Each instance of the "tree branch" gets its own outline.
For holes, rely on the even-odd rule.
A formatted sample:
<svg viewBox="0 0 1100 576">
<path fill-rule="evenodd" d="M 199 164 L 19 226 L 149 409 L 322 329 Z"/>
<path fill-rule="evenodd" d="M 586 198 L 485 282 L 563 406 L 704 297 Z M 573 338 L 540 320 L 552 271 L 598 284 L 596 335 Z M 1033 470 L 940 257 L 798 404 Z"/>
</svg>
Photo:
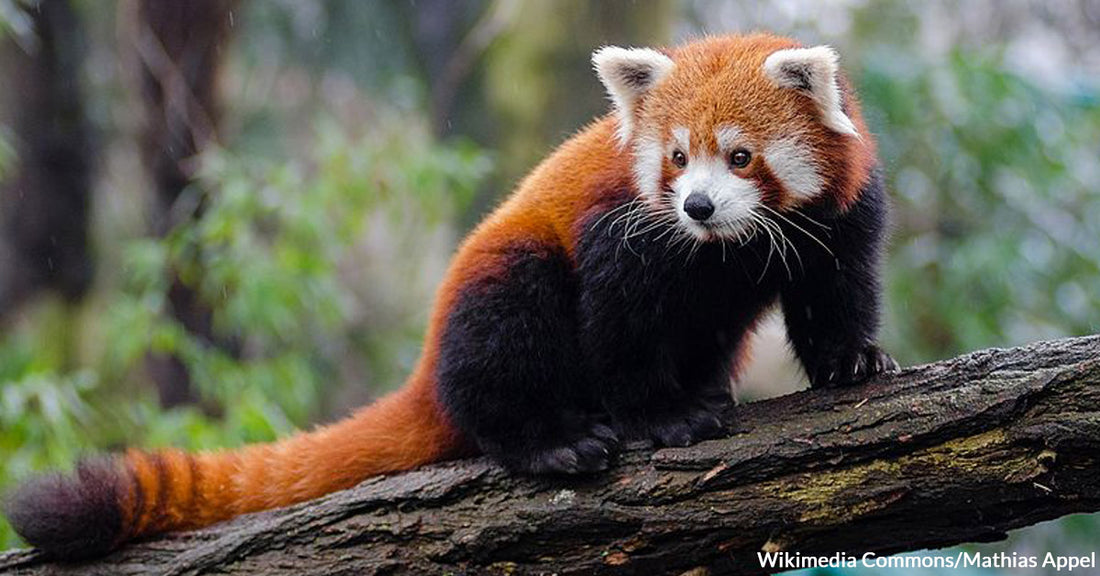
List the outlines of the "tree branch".
<svg viewBox="0 0 1100 576">
<path fill-rule="evenodd" d="M 370 479 L 356 488 L 290 508 L 249 516 L 205 530 L 168 536 L 126 548 L 96 562 L 66 566 L 51 565 L 31 551 L 0 554 L 0 573 L 17 575 L 64 574 L 443 574 L 447 573 L 670 574 L 748 574 L 762 572 L 755 554 L 761 550 L 820 554 L 876 552 L 882 554 L 1004 538 L 1005 531 L 1072 513 L 1100 510 L 1100 336 L 1047 342 L 1008 350 L 989 350 L 915 368 L 857 387 L 832 391 L 808 391 L 736 408 L 730 437 L 680 449 L 632 448 L 611 473 L 584 480 L 515 478 L 483 460 L 446 463 L 399 475 Z"/>
</svg>

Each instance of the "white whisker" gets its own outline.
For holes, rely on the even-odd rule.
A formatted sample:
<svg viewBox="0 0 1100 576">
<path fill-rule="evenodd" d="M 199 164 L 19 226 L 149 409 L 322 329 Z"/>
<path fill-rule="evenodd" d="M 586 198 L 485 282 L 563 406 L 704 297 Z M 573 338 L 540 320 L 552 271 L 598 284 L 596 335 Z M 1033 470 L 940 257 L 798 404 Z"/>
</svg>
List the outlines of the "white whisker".
<svg viewBox="0 0 1100 576">
<path fill-rule="evenodd" d="M 800 226 L 796 224 L 778 212 L 766 206 L 761 206 L 765 209 L 803 233 L 819 245 L 835 259 L 835 255 L 824 242 Z"/>
<path fill-rule="evenodd" d="M 791 208 L 792 213 L 796 214 L 800 216 L 809 222 L 827 231 L 831 230 L 831 227 L 816 220 L 810 217 L 796 208 Z"/>
</svg>

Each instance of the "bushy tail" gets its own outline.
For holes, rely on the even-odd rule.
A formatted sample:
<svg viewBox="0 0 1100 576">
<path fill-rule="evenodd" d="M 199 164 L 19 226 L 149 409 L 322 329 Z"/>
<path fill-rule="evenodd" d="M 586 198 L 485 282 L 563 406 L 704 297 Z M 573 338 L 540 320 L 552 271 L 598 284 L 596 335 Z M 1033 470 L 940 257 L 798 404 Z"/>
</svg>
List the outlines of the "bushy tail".
<svg viewBox="0 0 1100 576">
<path fill-rule="evenodd" d="M 126 541 L 145 535 L 201 527 L 245 513 L 289 505 L 350 487 L 371 476 L 410 468 L 458 455 L 460 442 L 425 388 L 409 387 L 383 398 L 343 421 L 273 443 L 247 446 L 239 450 L 190 454 L 175 449 L 149 453 L 132 450 L 121 456 L 81 462 L 72 475 L 51 474 L 37 477 L 18 488 L 6 501 L 6 514 L 17 532 L 29 543 L 61 559 L 98 556 Z"/>
</svg>

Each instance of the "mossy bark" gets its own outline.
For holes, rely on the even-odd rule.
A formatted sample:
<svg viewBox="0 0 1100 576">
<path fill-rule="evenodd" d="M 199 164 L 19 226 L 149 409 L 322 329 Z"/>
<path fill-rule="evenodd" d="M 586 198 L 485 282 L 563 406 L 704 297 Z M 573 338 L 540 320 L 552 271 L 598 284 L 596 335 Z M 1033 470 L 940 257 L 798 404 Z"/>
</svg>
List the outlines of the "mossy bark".
<svg viewBox="0 0 1100 576">
<path fill-rule="evenodd" d="M 18 575 L 61 574 L 301 574 L 760 574 L 756 552 L 785 550 L 807 554 L 882 554 L 1004 538 L 1005 531 L 1068 514 L 1100 510 L 1100 336 L 1047 342 L 1009 350 L 989 350 L 914 368 L 852 388 L 803 392 L 739 407 L 731 412 L 730 437 L 680 449 L 632 448 L 612 472 L 589 479 L 529 479 L 512 477 L 485 460 L 446 463 L 399 475 L 371 479 L 353 489 L 295 507 L 245 517 L 220 526 L 130 546 L 98 562 L 58 567 L 26 550 L 0 555 L 0 573 Z"/>
</svg>

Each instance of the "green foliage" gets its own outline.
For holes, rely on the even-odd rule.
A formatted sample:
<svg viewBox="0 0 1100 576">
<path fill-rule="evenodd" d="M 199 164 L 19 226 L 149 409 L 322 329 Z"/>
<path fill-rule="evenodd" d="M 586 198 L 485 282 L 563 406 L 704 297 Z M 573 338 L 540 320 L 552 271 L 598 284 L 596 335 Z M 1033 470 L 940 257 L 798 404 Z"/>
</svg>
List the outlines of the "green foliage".
<svg viewBox="0 0 1100 576">
<path fill-rule="evenodd" d="M 878 137 L 895 209 L 896 230 L 888 261 L 888 316 L 883 327 L 890 349 L 906 363 L 922 362 L 986 347 L 1019 344 L 1040 339 L 1100 332 L 1100 313 L 1095 294 L 1100 277 L 1100 195 L 1096 194 L 1100 173 L 1097 144 L 1100 140 L 1100 85 L 1094 77 L 1074 76 L 1071 70 L 1061 70 L 1063 78 L 1028 73 L 993 44 L 979 47 L 959 40 L 945 55 L 921 49 L 917 29 L 936 23 L 919 21 L 920 3 L 874 2 L 854 11 L 849 66 L 855 73 L 867 116 Z M 1081 553 L 1100 531 L 1098 515 L 1080 515 L 1015 532 L 1007 543 L 984 545 L 985 551 L 1017 550 L 1023 553 Z"/>
<path fill-rule="evenodd" d="M 88 369 L 66 370 L 65 363 L 71 341 L 67 334 L 67 319 L 71 311 L 59 303 L 51 302 L 39 307 L 26 329 L 14 331 L 0 338 L 0 493 L 15 480 L 34 470 L 69 468 L 78 456 L 95 448 L 86 432 L 100 413 L 88 400 L 99 382 L 96 372 Z M 16 540 L 7 523 L 0 519 L 0 549 L 10 547 Z"/>
<path fill-rule="evenodd" d="M 1094 192 L 1100 173 L 1095 162 L 1095 142 L 1100 141 L 1100 92 L 1093 87 L 1060 88 L 1040 85 L 1008 69 L 995 55 L 956 50 L 948 59 L 930 60 L 899 50 L 877 50 L 868 60 L 862 75 L 861 93 L 879 132 L 896 205 L 897 231 L 890 260 L 891 337 L 907 360 L 926 360 L 993 345 L 1016 344 L 1043 338 L 1096 332 L 1100 325 L 1100 311 L 1091 292 L 1100 282 L 1100 200 Z"/>
<path fill-rule="evenodd" d="M 341 0 L 323 3 L 253 2 L 242 5 L 226 70 L 226 122 L 234 154 L 221 149 L 203 157 L 200 180 L 173 209 L 181 223 L 162 239 L 122 239 L 135 225 L 116 194 L 97 194 L 97 209 L 110 229 L 97 234 L 97 291 L 79 309 L 53 301 L 38 304 L 0 338 L 0 490 L 33 470 L 70 466 L 80 454 L 130 445 L 212 448 L 268 439 L 331 416 L 398 385 L 418 355 L 428 302 L 455 240 L 454 222 L 487 172 L 486 156 L 464 143 L 434 143 L 425 125 L 427 90 L 409 17 L 416 6 Z M 697 2 L 709 28 L 765 28 L 838 45 L 861 93 L 866 117 L 878 138 L 895 210 L 896 230 L 888 264 L 887 346 L 904 362 L 926 361 L 970 350 L 1100 330 L 1100 311 L 1094 292 L 1100 284 L 1100 161 L 1100 87 L 1094 78 L 1058 84 L 1024 73 L 1001 55 L 997 43 L 954 38 L 945 53 L 925 49 L 922 28 L 936 25 L 920 3 L 885 0 L 822 9 L 851 25 L 838 36 L 832 17 L 783 27 L 753 19 L 777 9 L 744 1 L 737 11 Z M 464 102 L 455 113 L 485 121 L 487 132 L 499 131 L 503 158 L 538 157 L 574 128 L 575 115 L 558 109 L 601 104 L 577 96 L 599 90 L 586 65 L 568 74 L 551 54 L 576 52 L 548 41 L 547 31 L 526 27 L 508 32 L 530 44 L 517 54 L 515 40 L 497 43 L 466 89 L 489 91 L 488 97 Z M 108 46 L 116 32 L 115 11 L 95 2 L 78 2 L 95 40 L 89 61 L 90 109 L 106 135 L 120 136 L 134 120 L 111 71 L 125 49 Z M 205 404 L 164 411 L 158 406 L 144 369 L 147 356 L 175 354 L 186 364 Z M 1052 523 L 1016 536 L 1013 547 L 1057 550 L 1059 542 L 1094 542 L 1100 524 L 1093 515 Z M 170 315 L 168 294 L 177 278 L 210 306 L 217 346 L 184 330 Z M 0 39 L 30 48 L 36 40 L 23 0 L 0 0 Z M 0 128 L 0 180 L 16 166 L 13 137 Z M 593 22 L 579 5 L 559 10 L 561 22 Z M 342 120 L 314 121 L 317 106 L 338 113 Z M 12 546 L 15 538 L 0 520 L 0 548 Z M 103 177 L 105 191 L 137 176 Z M 377 111 L 365 92 L 399 109 Z M 370 124 L 370 132 L 353 136 L 345 125 Z M 565 97 L 547 101 L 546 81 Z M 115 170 L 109 145 L 104 145 L 104 164 Z M 130 199 L 145 198 L 148 191 L 128 189 Z M 547 141 L 530 139 L 532 125 Z M 521 16 L 542 13 L 525 4 Z M 726 12 L 738 21 L 720 22 Z"/>
<path fill-rule="evenodd" d="M 45 467 L 67 467 L 80 451 L 90 448 L 83 431 L 93 418 L 94 410 L 86 401 L 86 395 L 97 385 L 96 375 L 87 369 L 60 375 L 41 354 L 36 354 L 31 340 L 27 338 L 6 339 L 0 347 L 0 411 L 0 478 L 6 478 L 12 474 Z"/>
<path fill-rule="evenodd" d="M 400 290 L 429 280 L 417 278 L 419 268 L 390 268 L 384 277 L 364 277 L 371 264 L 362 262 L 362 237 L 380 229 L 384 235 L 422 237 L 444 227 L 469 200 L 488 167 L 485 155 L 467 144 L 437 145 L 418 119 L 383 117 L 369 135 L 353 139 L 331 122 L 322 121 L 308 160 L 279 162 L 235 156 L 219 150 L 204 157 L 201 178 L 176 208 L 199 208 L 200 218 L 186 218 L 164 238 L 140 238 L 123 246 L 124 278 L 119 292 L 110 295 L 96 328 L 103 345 L 86 367 L 65 370 L 66 353 L 31 343 L 52 341 L 48 334 L 38 333 L 0 344 L 0 488 L 32 470 L 69 466 L 80 453 L 126 445 L 149 446 L 169 445 L 205 449 L 273 439 L 317 419 L 327 409 L 342 411 L 349 406 L 326 406 L 326 399 L 348 386 L 361 387 L 369 383 L 346 381 L 342 370 L 349 356 L 374 358 L 374 372 L 390 376 L 405 370 L 395 365 L 416 352 L 387 356 L 369 353 L 367 333 L 376 332 L 374 339 L 419 344 L 419 329 L 410 335 L 404 325 L 367 324 L 370 303 L 356 293 L 369 285 Z M 209 410 L 196 407 L 162 410 L 151 393 L 142 366 L 147 355 L 174 355 L 182 360 Z M 169 314 L 169 292 L 176 280 L 193 289 L 210 309 L 218 346 L 189 332 Z M 393 248 L 399 255 L 426 249 L 424 242 L 408 242 Z M 0 549 L 14 544 L 10 529 L 0 523 Z M 401 383 L 393 381 L 372 386 L 375 392 Z M 121 386 L 97 387 L 97 382 L 123 382 Z"/>
<path fill-rule="evenodd" d="M 235 442 L 268 439 L 318 415 L 322 396 L 338 379 L 342 356 L 354 352 L 356 335 L 367 328 L 357 322 L 355 287 L 373 280 L 341 273 L 356 265 L 356 243 L 375 214 L 383 214 L 392 222 L 414 213 L 413 230 L 430 231 L 467 202 L 486 166 L 483 156 L 468 147 L 441 147 L 431 144 L 427 132 L 397 121 L 367 138 L 351 141 L 330 123 L 320 130 L 309 176 L 299 162 L 280 165 L 265 161 L 243 161 L 220 151 L 206 158 L 202 189 L 212 191 L 194 200 L 202 205 L 202 215 L 174 229 L 164 240 L 144 240 L 127 247 L 128 295 L 113 306 L 108 339 L 115 343 L 111 366 L 131 366 L 147 352 L 181 357 L 202 395 L 224 408 L 223 420 L 245 424 L 243 436 L 229 439 Z M 215 333 L 242 350 L 239 359 L 187 332 L 166 314 L 167 296 L 173 277 L 195 289 L 212 311 Z M 187 442 L 186 434 L 172 442 Z"/>
</svg>

